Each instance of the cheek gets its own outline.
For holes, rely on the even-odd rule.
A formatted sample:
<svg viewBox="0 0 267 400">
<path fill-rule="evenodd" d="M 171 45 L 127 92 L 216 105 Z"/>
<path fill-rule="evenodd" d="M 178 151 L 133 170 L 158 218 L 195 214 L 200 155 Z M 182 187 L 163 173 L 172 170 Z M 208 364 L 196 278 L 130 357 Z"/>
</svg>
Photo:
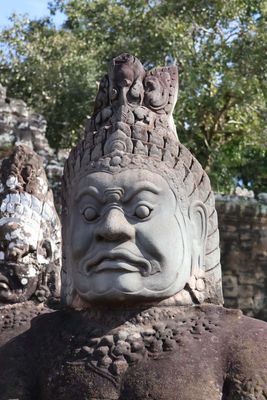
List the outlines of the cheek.
<svg viewBox="0 0 267 400">
<path fill-rule="evenodd" d="M 168 257 L 170 252 L 173 253 L 177 245 L 181 240 L 181 231 L 177 223 L 174 213 L 172 215 L 168 212 L 161 212 L 150 219 L 146 221 L 136 224 L 136 233 L 137 243 L 138 247 L 153 256 L 162 259 Z"/>
<path fill-rule="evenodd" d="M 71 252 L 72 258 L 77 259 L 81 258 L 88 250 L 92 241 L 93 235 L 94 227 L 88 224 L 87 225 L 84 221 L 77 219 L 81 216 L 74 216 L 71 221 L 69 225 L 65 225 L 70 227 L 69 231 L 68 238 L 66 245 L 70 252 Z"/>
</svg>

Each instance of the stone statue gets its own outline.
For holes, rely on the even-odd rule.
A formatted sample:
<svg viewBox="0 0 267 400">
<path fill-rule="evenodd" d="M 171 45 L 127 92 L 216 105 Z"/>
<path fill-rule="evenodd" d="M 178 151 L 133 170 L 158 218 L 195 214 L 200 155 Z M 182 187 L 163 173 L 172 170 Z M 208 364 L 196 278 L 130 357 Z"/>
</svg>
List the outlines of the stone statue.
<svg viewBox="0 0 267 400">
<path fill-rule="evenodd" d="M 84 139 L 72 151 L 65 165 L 63 185 L 63 244 L 62 299 L 66 307 L 58 312 L 39 317 L 33 321 L 31 329 L 4 347 L 0 358 L 3 369 L 0 380 L 0 399 L 36 399 L 153 400 L 232 400 L 267 399 L 267 324 L 245 317 L 237 310 L 227 310 L 222 307 L 219 243 L 216 209 L 208 177 L 192 154 L 178 141 L 172 117 L 178 89 L 176 66 L 160 68 L 146 72 L 137 58 L 124 53 L 112 61 L 107 75 L 101 81 L 92 118 L 88 121 Z"/>
<path fill-rule="evenodd" d="M 1 337 L 0 342 L 29 328 L 31 318 L 47 310 L 44 304 L 51 298 L 59 297 L 60 287 L 61 241 L 60 223 L 53 202 L 53 195 L 49 189 L 41 158 L 28 147 L 20 145 L 16 147 L 9 156 L 3 160 L 0 169 L 0 283 Z"/>
</svg>

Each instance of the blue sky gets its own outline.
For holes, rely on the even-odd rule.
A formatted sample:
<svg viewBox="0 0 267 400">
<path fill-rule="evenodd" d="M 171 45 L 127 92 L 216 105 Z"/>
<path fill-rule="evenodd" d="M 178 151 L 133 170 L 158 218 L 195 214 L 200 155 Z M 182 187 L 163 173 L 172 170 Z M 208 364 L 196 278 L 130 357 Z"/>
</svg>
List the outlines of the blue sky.
<svg viewBox="0 0 267 400">
<path fill-rule="evenodd" d="M 49 0 L 0 0 L 0 29 L 4 27 L 9 25 L 8 17 L 13 13 L 23 14 L 27 13 L 32 18 L 38 17 L 37 18 L 45 16 L 49 14 L 47 7 Z M 57 14 L 54 20 L 57 25 L 59 25 L 63 22 L 63 18 L 62 14 Z"/>
</svg>

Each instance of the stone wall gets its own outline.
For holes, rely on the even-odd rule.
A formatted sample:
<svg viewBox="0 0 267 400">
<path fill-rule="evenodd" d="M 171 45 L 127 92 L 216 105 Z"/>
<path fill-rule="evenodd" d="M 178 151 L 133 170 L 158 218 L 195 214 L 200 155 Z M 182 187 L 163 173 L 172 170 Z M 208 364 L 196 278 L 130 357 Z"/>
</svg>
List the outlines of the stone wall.
<svg viewBox="0 0 267 400">
<path fill-rule="evenodd" d="M 223 274 L 223 286 L 225 302 L 225 307 L 240 308 L 247 315 L 266 320 L 267 322 L 267 205 L 263 204 L 253 199 L 249 200 L 241 199 L 236 197 L 225 199 L 222 198 L 216 201 L 216 206 L 218 213 L 221 242 L 221 259 Z"/>
</svg>

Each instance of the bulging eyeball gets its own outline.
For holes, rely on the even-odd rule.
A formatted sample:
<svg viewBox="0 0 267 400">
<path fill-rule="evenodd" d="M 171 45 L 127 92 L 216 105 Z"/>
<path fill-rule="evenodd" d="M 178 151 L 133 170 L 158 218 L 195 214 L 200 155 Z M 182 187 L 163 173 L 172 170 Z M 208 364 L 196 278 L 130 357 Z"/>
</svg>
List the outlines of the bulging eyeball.
<svg viewBox="0 0 267 400">
<path fill-rule="evenodd" d="M 135 212 L 135 216 L 140 219 L 144 219 L 148 217 L 150 214 L 152 210 L 146 205 L 140 205 L 136 208 Z"/>
<path fill-rule="evenodd" d="M 99 216 L 97 211 L 94 207 L 90 206 L 89 206 L 84 209 L 83 213 L 82 213 L 85 219 L 85 220 L 90 222 L 93 221 L 99 217 L 97 216 Z"/>
</svg>

